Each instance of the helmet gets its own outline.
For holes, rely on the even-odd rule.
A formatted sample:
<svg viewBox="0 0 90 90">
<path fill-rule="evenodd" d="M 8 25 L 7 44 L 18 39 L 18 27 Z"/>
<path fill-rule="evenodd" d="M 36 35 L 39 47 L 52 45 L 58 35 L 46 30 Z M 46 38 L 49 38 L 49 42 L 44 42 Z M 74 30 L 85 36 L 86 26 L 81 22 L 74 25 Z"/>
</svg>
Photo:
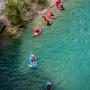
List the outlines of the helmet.
<svg viewBox="0 0 90 90">
<path fill-rule="evenodd" d="M 36 57 L 33 55 L 32 53 L 32 57 Z"/>
<path fill-rule="evenodd" d="M 51 82 L 49 81 L 48 80 L 46 84 L 48 85 L 51 85 Z"/>
</svg>

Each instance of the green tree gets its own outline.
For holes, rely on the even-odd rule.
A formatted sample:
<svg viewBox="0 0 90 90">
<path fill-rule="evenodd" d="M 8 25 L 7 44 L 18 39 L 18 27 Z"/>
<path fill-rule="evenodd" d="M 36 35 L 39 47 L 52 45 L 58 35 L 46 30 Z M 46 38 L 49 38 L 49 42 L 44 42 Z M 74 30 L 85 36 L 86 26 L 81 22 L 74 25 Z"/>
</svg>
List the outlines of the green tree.
<svg viewBox="0 0 90 90">
<path fill-rule="evenodd" d="M 14 2 L 12 1 L 14 0 L 8 0 L 7 4 L 6 5 L 6 9 L 5 10 L 7 14 L 7 16 L 10 20 L 13 25 L 17 25 L 21 23 L 22 21 L 20 10 L 18 6 L 18 3 Z"/>
</svg>

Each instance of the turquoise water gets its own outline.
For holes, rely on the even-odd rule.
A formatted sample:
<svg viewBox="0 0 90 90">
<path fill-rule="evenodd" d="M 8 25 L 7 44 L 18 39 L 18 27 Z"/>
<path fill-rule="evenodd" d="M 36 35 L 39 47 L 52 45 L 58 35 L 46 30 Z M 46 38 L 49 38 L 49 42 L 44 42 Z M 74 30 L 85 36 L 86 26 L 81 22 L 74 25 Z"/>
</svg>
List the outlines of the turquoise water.
<svg viewBox="0 0 90 90">
<path fill-rule="evenodd" d="M 29 26 L 23 35 L 20 38 L 12 40 L 8 40 L 0 41 L 0 90 L 45 90 L 44 88 L 46 81 L 50 80 L 52 82 L 53 86 L 53 90 L 90 90 L 90 32 L 89 28 L 90 24 L 89 7 L 90 0 L 76 0 L 72 2 L 71 6 L 68 6 L 65 11 L 64 10 L 61 14 L 57 14 L 58 19 L 53 22 L 51 27 L 47 27 L 41 23 L 37 24 L 44 28 L 44 30 L 40 37 L 36 38 L 33 38 L 31 34 L 31 29 Z M 27 65 L 28 54 L 32 51 L 35 55 L 40 57 L 39 66 L 36 70 L 34 70 L 30 69 Z M 36 24 L 32 27 L 37 26 Z"/>
</svg>

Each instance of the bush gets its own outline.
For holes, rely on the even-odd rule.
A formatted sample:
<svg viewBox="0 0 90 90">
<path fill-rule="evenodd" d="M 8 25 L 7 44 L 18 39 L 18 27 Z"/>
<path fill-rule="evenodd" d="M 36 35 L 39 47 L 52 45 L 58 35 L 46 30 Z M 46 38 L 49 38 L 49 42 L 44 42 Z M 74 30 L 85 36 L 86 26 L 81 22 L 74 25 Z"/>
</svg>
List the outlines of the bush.
<svg viewBox="0 0 90 90">
<path fill-rule="evenodd" d="M 32 2 L 39 5 L 43 7 L 44 6 L 48 4 L 48 1 L 47 3 L 48 0 L 20 0 L 22 1 L 18 0 L 18 2 L 14 2 L 13 0 L 8 0 L 8 1 L 6 5 L 5 14 L 6 12 L 7 16 L 13 25 L 18 25 L 22 23 L 24 21 L 25 21 L 26 18 L 28 18 L 26 14 L 30 9 L 30 7 Z M 29 17 L 31 15 L 30 13 Z M 31 13 L 32 13 L 32 12 L 31 11 Z"/>
<path fill-rule="evenodd" d="M 8 2 L 7 2 L 5 11 L 7 12 L 7 16 L 10 20 L 13 25 L 17 25 L 21 23 L 22 21 L 22 20 L 19 8 L 17 3 L 15 2 L 12 1 L 14 0 L 8 0 Z"/>
</svg>

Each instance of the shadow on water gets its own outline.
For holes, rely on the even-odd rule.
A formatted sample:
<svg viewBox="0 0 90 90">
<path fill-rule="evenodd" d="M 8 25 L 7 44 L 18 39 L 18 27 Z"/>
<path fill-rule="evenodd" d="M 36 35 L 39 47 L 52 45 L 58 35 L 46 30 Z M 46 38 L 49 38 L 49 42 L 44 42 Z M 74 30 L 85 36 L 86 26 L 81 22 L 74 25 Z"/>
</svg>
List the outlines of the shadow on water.
<svg viewBox="0 0 90 90">
<path fill-rule="evenodd" d="M 19 49 L 21 44 L 21 40 L 19 39 L 16 39 L 12 40 L 1 40 L 0 43 L 0 90 L 9 90 L 9 89 L 11 86 L 12 81 L 15 80 L 15 73 L 17 73 L 18 64 L 19 66 L 20 62 L 19 63 L 20 52 L 19 54 L 20 50 Z"/>
<path fill-rule="evenodd" d="M 36 69 L 38 70 L 34 70 L 30 69 L 27 65 L 26 67 L 27 63 L 27 60 L 25 60 L 25 57 L 22 61 L 21 59 L 23 58 L 21 54 L 22 54 L 23 54 L 23 52 L 21 53 L 21 47 L 22 41 L 19 37 L 19 39 L 9 40 L 1 40 L 0 43 L 0 90 L 45 90 L 45 84 L 48 79 L 49 81 L 48 75 L 47 77 L 41 68 Z M 21 66 L 22 68 L 21 69 L 23 69 L 23 71 L 20 71 L 20 67 Z M 22 65 L 22 62 L 24 62 L 24 65 Z M 24 53 L 25 56 L 25 51 Z"/>
</svg>

